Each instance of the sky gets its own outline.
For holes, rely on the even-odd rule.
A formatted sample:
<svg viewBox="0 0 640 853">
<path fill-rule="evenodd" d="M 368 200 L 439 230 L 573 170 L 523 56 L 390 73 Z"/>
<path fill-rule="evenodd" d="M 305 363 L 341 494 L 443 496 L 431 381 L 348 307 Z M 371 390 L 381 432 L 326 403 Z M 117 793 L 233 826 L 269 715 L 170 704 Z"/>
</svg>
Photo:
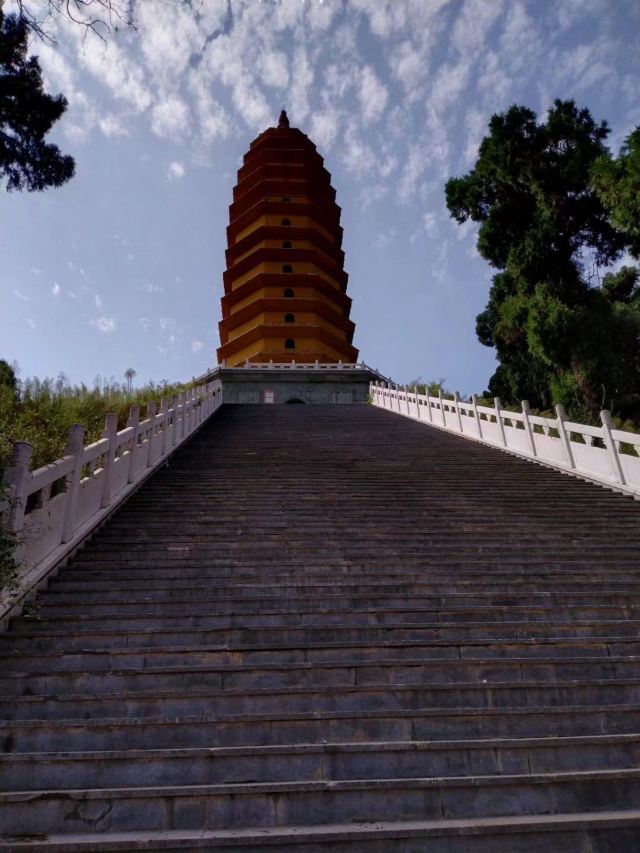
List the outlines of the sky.
<svg viewBox="0 0 640 853">
<path fill-rule="evenodd" d="M 284 104 L 291 122 L 315 142 L 332 177 L 342 215 L 347 270 L 359 358 L 401 384 L 416 378 L 444 379 L 447 387 L 465 394 L 484 391 L 496 364 L 493 351 L 476 342 L 475 317 L 486 305 L 492 272 L 475 250 L 475 225 L 457 225 L 447 213 L 444 197 L 445 180 L 471 170 L 491 116 L 517 102 L 543 116 L 555 98 L 571 98 L 611 125 L 610 146 L 616 153 L 624 137 L 640 122 L 638 87 L 640 56 L 640 0 L 193 0 L 192 9 L 179 0 L 136 0 L 136 30 L 121 29 L 103 41 L 62 17 L 49 24 L 56 46 L 34 42 L 48 91 L 65 93 L 70 106 L 48 138 L 76 159 L 76 176 L 64 187 L 39 193 L 0 194 L 0 358 L 18 362 L 21 377 L 67 375 L 71 381 L 92 384 L 96 376 L 122 381 L 127 367 L 137 371 L 135 382 L 188 380 L 216 364 L 228 210 L 238 167 L 253 138 L 275 122 Z"/>
</svg>

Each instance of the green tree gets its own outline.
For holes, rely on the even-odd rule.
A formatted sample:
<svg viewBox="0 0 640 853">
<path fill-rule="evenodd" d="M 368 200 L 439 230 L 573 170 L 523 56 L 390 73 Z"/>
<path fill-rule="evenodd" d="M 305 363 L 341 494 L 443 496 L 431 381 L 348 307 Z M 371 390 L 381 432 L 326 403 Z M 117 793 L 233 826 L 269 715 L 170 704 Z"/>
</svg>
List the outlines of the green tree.
<svg viewBox="0 0 640 853">
<path fill-rule="evenodd" d="M 489 384 L 489 392 L 513 403 L 524 398 L 542 409 L 561 401 L 574 417 L 593 418 L 601 407 L 636 409 L 640 400 L 640 374 L 637 369 L 637 344 L 640 322 L 636 277 L 629 270 L 619 279 L 601 278 L 601 272 L 622 256 L 627 240 L 591 183 L 593 166 L 609 155 L 605 143 L 609 130 L 606 122 L 596 123 L 587 109 L 578 109 L 573 101 L 556 101 L 542 123 L 531 110 L 519 105 L 492 117 L 474 169 L 463 177 L 449 179 L 445 188 L 448 210 L 460 224 L 469 219 L 479 223 L 478 252 L 496 269 L 487 306 L 477 319 L 477 336 L 482 343 L 496 348 L 499 365 Z M 617 368 L 623 364 L 636 371 L 629 374 Z"/>
<path fill-rule="evenodd" d="M 637 258 L 640 257 L 640 126 L 626 138 L 619 156 L 615 159 L 607 155 L 601 157 L 595 163 L 592 172 L 592 181 L 599 198 L 607 208 L 614 226 L 626 235 L 631 253 Z"/>
<path fill-rule="evenodd" d="M 4 359 L 0 359 L 0 388 L 6 389 L 15 397 L 17 396 L 18 388 L 18 382 L 15 370 L 16 369 Z"/>
<path fill-rule="evenodd" d="M 28 26 L 24 20 L 14 15 L 4 15 L 0 4 L 0 180 L 6 180 L 6 190 L 39 190 L 62 185 L 74 175 L 74 159 L 62 154 L 57 146 L 46 142 L 45 136 L 67 108 L 67 100 L 61 95 L 53 97 L 43 90 L 41 71 L 37 57 L 27 57 Z"/>
</svg>

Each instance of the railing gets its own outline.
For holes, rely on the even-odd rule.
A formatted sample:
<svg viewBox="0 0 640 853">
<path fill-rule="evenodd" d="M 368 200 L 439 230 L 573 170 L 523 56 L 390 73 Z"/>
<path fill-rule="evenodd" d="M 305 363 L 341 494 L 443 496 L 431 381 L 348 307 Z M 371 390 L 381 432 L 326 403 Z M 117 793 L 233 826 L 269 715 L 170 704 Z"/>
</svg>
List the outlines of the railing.
<svg viewBox="0 0 640 853">
<path fill-rule="evenodd" d="M 315 369 L 324 370 L 364 370 L 378 377 L 379 381 L 390 382 L 389 378 L 380 373 L 376 368 L 372 368 L 363 362 L 349 363 L 340 361 L 327 363 L 318 361 L 312 362 L 297 362 L 293 359 L 289 362 L 254 362 L 247 360 L 242 365 L 228 366 L 224 362 L 216 367 L 210 369 L 195 381 L 206 381 L 219 375 L 221 370 L 235 370 L 256 369 L 263 370 L 268 369 L 288 371 Z"/>
<path fill-rule="evenodd" d="M 25 442 L 14 443 L 11 459 L 3 478 L 7 499 L 0 506 L 18 540 L 17 558 L 21 567 L 19 588 L 12 598 L 20 597 L 23 591 L 38 583 L 133 491 L 157 468 L 219 407 L 222 401 L 221 382 L 215 381 L 161 401 L 158 411 L 155 402 L 147 403 L 146 419 L 140 420 L 140 406 L 131 406 L 127 426 L 118 432 L 116 414 L 107 414 L 102 439 L 84 447 L 85 428 L 79 425 L 70 427 L 67 449 L 63 457 L 32 472 L 28 469 L 33 447 Z M 6 595 L 0 603 L 0 618 L 12 604 Z"/>
<path fill-rule="evenodd" d="M 532 414 L 526 401 L 521 402 L 522 412 L 514 412 L 503 409 L 499 398 L 495 398 L 493 407 L 479 405 L 475 394 L 470 402 L 463 402 L 456 393 L 453 400 L 419 394 L 415 391 L 374 383 L 369 386 L 373 404 L 419 421 L 552 466 L 563 471 L 570 472 L 629 494 L 640 496 L 640 435 L 616 429 L 613 425 L 608 411 L 601 412 L 601 426 L 585 425 L 569 421 L 562 406 L 556 406 L 556 418 L 546 418 Z"/>
</svg>

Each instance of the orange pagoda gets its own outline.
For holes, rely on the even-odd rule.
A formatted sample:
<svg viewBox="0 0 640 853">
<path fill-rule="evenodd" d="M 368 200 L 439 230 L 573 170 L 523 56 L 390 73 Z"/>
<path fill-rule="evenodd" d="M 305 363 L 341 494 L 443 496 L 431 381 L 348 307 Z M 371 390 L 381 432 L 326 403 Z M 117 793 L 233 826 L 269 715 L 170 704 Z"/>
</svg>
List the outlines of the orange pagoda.
<svg viewBox="0 0 640 853">
<path fill-rule="evenodd" d="M 222 305 L 222 319 L 219 325 L 221 344 L 217 351 L 219 363 L 228 367 L 241 366 L 246 363 L 315 363 L 355 363 L 359 352 L 352 344 L 355 325 L 349 318 L 351 301 L 346 292 L 348 275 L 344 270 L 340 208 L 336 203 L 330 175 L 312 141 L 298 129 L 291 128 L 286 113 L 282 110 L 277 128 L 268 128 L 253 141 L 240 169 L 230 208 Z"/>
</svg>

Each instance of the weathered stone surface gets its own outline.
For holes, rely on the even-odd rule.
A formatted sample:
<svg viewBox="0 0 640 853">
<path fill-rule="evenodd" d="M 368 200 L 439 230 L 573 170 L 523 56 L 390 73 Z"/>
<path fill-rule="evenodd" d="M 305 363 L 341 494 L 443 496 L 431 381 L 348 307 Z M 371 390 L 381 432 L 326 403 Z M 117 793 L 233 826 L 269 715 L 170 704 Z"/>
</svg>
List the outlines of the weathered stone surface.
<svg viewBox="0 0 640 853">
<path fill-rule="evenodd" d="M 133 497 L 40 595 L 34 616 L 19 619 L 1 640 L 5 665 L 0 676 L 0 850 L 232 849 L 241 853 L 264 853 L 268 850 L 469 853 L 500 850 L 509 853 L 610 853 L 640 848 L 640 728 L 640 507 L 630 499 L 366 406 L 257 406 L 227 406 Z"/>
</svg>

